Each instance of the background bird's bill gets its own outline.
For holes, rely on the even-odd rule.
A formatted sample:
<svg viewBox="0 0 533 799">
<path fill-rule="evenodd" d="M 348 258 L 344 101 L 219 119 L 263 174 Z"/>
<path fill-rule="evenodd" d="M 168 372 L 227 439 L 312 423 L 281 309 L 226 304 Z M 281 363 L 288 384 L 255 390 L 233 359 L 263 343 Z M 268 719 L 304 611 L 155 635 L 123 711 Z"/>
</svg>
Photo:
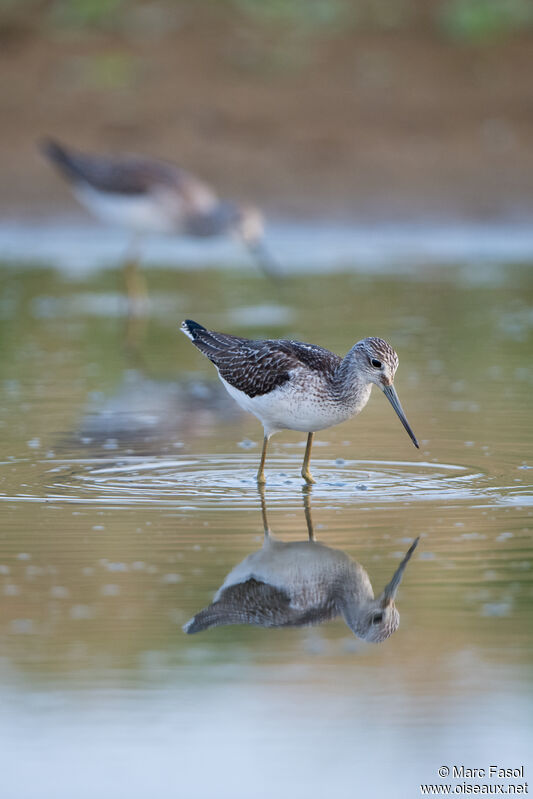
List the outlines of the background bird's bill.
<svg viewBox="0 0 533 799">
<path fill-rule="evenodd" d="M 383 387 L 383 391 L 400 419 L 405 429 L 409 435 L 416 448 L 420 448 L 418 442 L 408 422 L 402 407 L 395 389 L 393 385 Z"/>
<path fill-rule="evenodd" d="M 263 241 L 256 241 L 247 245 L 249 251 L 260 268 L 266 276 L 274 280 L 280 280 L 282 276 L 282 272 L 278 263 L 270 251 L 266 246 Z"/>
</svg>

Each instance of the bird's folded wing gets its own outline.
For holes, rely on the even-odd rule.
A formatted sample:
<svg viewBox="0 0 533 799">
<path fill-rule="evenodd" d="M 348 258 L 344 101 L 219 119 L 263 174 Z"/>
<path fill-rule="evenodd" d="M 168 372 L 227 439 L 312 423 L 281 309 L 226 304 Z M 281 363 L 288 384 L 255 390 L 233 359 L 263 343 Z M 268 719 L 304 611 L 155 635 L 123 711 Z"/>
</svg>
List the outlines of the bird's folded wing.
<svg viewBox="0 0 533 799">
<path fill-rule="evenodd" d="M 85 183 L 98 191 L 132 196 L 145 194 L 157 187 L 165 187 L 186 194 L 202 191 L 203 204 L 205 205 L 205 194 L 215 197 L 207 187 L 191 175 L 173 164 L 162 161 L 131 155 L 113 157 L 87 154 L 66 147 L 54 141 L 48 140 L 41 145 L 43 150 L 68 179 L 75 183 Z"/>
<path fill-rule="evenodd" d="M 285 592 L 260 581 L 251 578 L 245 582 L 230 586 L 223 591 L 220 599 L 198 613 L 185 625 L 184 630 L 188 633 L 194 633 L 216 626 L 236 624 L 248 624 L 269 627 L 287 626 L 294 622 L 300 612 L 291 608 L 289 595 Z"/>
<path fill-rule="evenodd" d="M 222 378 L 235 388 L 252 397 L 266 394 L 287 382 L 293 370 L 301 368 L 333 374 L 341 359 L 329 351 L 319 347 L 286 340 L 276 340 L 254 341 L 203 329 L 195 332 L 194 343 L 217 367 Z"/>
<path fill-rule="evenodd" d="M 333 618 L 338 614 L 338 607 L 333 597 L 328 601 L 320 604 L 310 603 L 308 607 L 294 606 L 288 593 L 251 577 L 245 582 L 229 586 L 223 590 L 220 599 L 198 613 L 183 627 L 184 631 L 190 634 L 202 631 L 217 626 L 239 624 L 246 624 L 267 627 L 303 626 L 317 624 Z"/>
</svg>

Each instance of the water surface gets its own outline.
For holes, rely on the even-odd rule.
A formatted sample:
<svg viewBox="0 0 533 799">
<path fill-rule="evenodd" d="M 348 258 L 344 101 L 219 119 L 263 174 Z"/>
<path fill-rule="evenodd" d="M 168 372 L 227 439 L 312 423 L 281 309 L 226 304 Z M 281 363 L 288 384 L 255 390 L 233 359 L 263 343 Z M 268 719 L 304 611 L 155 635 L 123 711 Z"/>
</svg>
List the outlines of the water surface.
<svg viewBox="0 0 533 799">
<path fill-rule="evenodd" d="M 115 268 L 78 272 L 7 260 L 1 270 L 0 635 L 1 742 L 5 799 L 188 797 L 406 797 L 418 796 L 420 782 L 437 782 L 441 764 L 531 766 L 531 616 L 533 607 L 531 361 L 533 283 L 530 264 L 502 263 L 496 259 L 421 264 L 398 276 L 392 266 L 380 275 L 353 260 L 342 271 L 288 277 L 280 286 L 265 282 L 251 268 L 195 271 L 151 267 L 146 273 L 151 297 L 150 316 L 136 325 L 127 348 L 121 273 Z M 412 538 L 422 536 L 399 593 L 400 629 L 382 645 L 363 644 L 340 619 L 316 628 L 273 630 L 230 626 L 187 637 L 180 626 L 208 602 L 233 566 L 262 544 L 261 501 L 254 481 L 262 434 L 257 420 L 241 414 L 218 385 L 213 368 L 177 329 L 184 315 L 216 328 L 254 337 L 289 335 L 343 352 L 364 335 L 379 335 L 393 343 L 401 358 L 395 386 L 422 448 L 416 452 L 385 398 L 376 392 L 358 419 L 318 434 L 311 468 L 318 481 L 309 494 L 316 537 L 363 563 L 376 590 L 382 590 Z M 286 541 L 306 538 L 300 466 L 305 444 L 302 435 L 288 432 L 274 437 L 267 465 L 266 501 L 272 532 Z"/>
</svg>

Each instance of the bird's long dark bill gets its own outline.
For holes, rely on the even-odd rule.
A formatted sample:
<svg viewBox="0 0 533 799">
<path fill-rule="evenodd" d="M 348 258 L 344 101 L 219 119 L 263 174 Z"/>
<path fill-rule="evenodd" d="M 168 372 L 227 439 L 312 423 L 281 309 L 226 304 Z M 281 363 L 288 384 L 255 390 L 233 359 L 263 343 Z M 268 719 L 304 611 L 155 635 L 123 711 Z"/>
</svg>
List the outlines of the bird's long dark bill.
<svg viewBox="0 0 533 799">
<path fill-rule="evenodd" d="M 248 249 L 265 275 L 274 280 L 281 280 L 282 274 L 278 263 L 271 253 L 262 241 L 257 241 L 248 245 Z"/>
<path fill-rule="evenodd" d="M 416 448 L 420 448 L 418 442 L 407 420 L 404 412 L 395 389 L 393 385 L 382 388 L 384 392 L 401 421 L 405 429 L 409 435 Z"/>
<path fill-rule="evenodd" d="M 419 536 L 413 542 L 401 562 L 392 579 L 384 590 L 381 598 L 383 607 L 389 606 L 394 599 L 402 579 L 405 568 L 413 553 L 419 541 Z"/>
</svg>

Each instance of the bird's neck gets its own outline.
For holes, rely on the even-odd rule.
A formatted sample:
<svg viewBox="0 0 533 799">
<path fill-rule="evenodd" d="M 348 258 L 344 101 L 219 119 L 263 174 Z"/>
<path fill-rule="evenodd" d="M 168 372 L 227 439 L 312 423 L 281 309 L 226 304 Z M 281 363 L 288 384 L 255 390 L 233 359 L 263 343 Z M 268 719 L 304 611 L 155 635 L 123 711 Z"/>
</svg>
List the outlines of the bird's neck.
<svg viewBox="0 0 533 799">
<path fill-rule="evenodd" d="M 372 383 L 362 374 L 358 364 L 357 356 L 354 348 L 352 348 L 343 359 L 339 365 L 335 375 L 334 382 L 336 391 L 340 399 L 353 405 L 353 413 L 359 413 L 367 403 L 371 393 Z"/>
<path fill-rule="evenodd" d="M 195 213 L 188 217 L 186 224 L 187 233 L 192 236 L 205 237 L 220 235 L 230 231 L 236 224 L 238 220 L 238 212 L 236 206 L 229 202 L 221 201 L 210 209 L 202 213 Z"/>
<path fill-rule="evenodd" d="M 362 635 L 366 627 L 365 618 L 374 599 L 374 593 L 368 576 L 365 570 L 359 564 L 355 564 L 355 568 L 351 580 L 347 580 L 342 588 L 341 598 L 339 604 L 339 610 L 347 624 L 356 635 Z"/>
</svg>

